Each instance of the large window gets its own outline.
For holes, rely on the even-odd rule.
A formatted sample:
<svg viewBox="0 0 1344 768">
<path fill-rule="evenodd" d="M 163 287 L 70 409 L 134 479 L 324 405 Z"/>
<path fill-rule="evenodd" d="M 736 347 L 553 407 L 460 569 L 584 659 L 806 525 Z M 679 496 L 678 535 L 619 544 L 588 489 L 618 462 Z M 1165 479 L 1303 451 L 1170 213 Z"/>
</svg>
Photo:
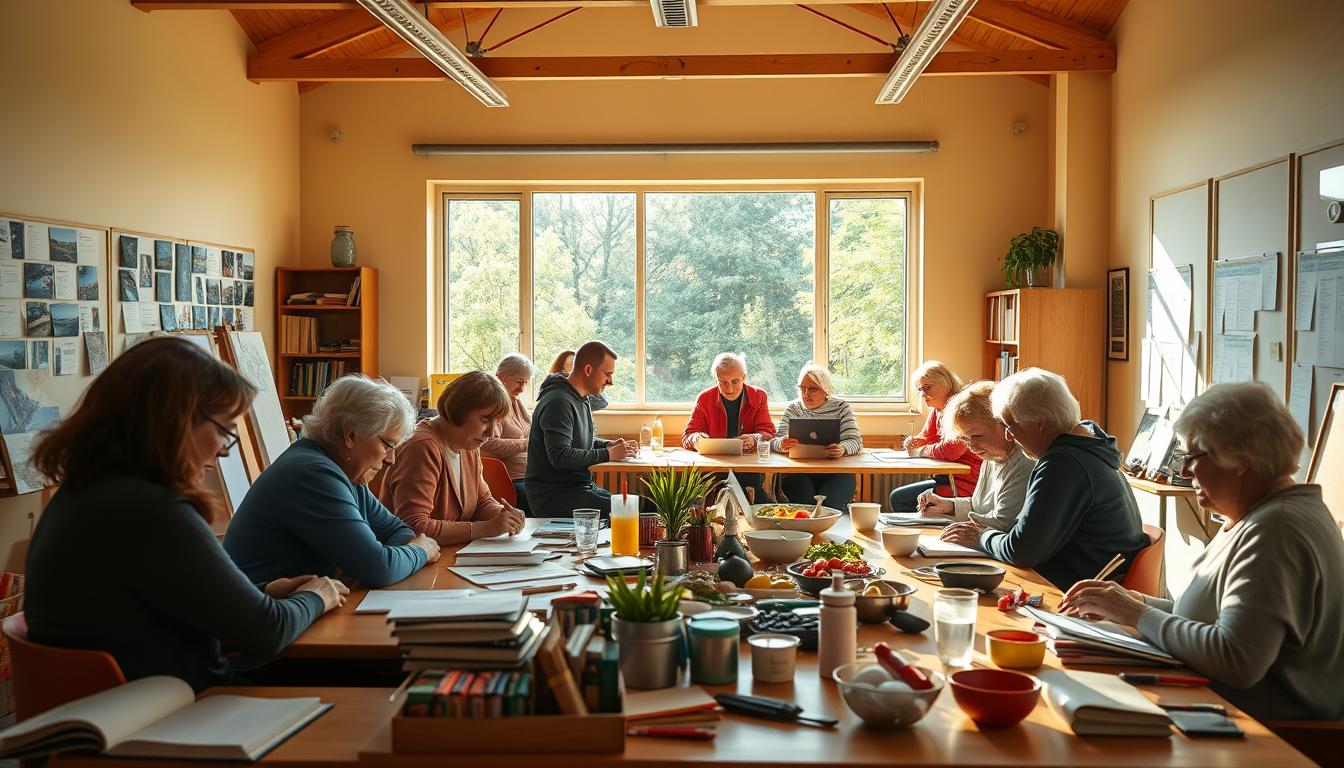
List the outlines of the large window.
<svg viewBox="0 0 1344 768">
<path fill-rule="evenodd" d="M 447 370 L 491 369 L 501 355 L 522 349 L 544 371 L 556 353 L 595 337 L 609 343 L 621 358 L 607 396 L 615 407 L 687 403 L 713 382 L 708 366 L 719 352 L 739 352 L 747 358 L 750 382 L 765 388 L 777 407 L 795 398 L 796 373 L 807 361 L 822 360 L 832 368 L 840 395 L 858 402 L 905 402 L 912 294 L 908 247 L 911 193 L 876 193 L 805 188 L 786 190 L 526 190 L 507 195 L 444 194 L 444 363 Z"/>
</svg>

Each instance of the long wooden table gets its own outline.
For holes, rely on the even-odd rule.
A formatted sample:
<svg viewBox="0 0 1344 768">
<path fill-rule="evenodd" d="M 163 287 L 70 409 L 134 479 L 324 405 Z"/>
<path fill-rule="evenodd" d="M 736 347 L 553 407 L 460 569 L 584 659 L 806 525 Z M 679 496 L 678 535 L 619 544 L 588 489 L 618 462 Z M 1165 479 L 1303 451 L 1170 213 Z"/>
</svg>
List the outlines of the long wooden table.
<svg viewBox="0 0 1344 768">
<path fill-rule="evenodd" d="M 881 731 L 867 727 L 845 707 L 834 684 L 817 676 L 815 654 L 801 654 L 793 684 L 760 684 L 751 680 L 749 647 L 742 645 L 737 686 L 705 687 L 712 692 L 732 690 L 794 700 L 811 712 L 837 717 L 841 723 L 832 730 L 725 715 L 715 742 L 697 742 L 629 738 L 624 754 L 512 755 L 471 753 L 471 744 L 462 744 L 464 755 L 392 753 L 390 688 L 218 689 L 222 692 L 272 696 L 319 695 L 337 707 L 260 762 L 278 768 L 437 766 L 451 762 L 477 766 L 536 764 L 548 766 L 626 764 L 649 767 L 712 763 L 765 767 L 785 764 L 906 765 L 1230 766 L 1271 765 L 1280 768 L 1313 764 L 1257 722 L 1228 704 L 1229 714 L 1247 734 L 1245 739 L 1190 739 L 1175 731 L 1167 738 L 1080 738 L 1048 707 L 1045 698 L 1020 726 L 981 731 L 957 707 L 948 689 L 925 718 L 905 731 Z M 395 647 L 382 615 L 357 615 L 352 612 L 364 593 L 356 590 L 346 606 L 320 619 L 294 646 L 300 656 L 395 658 Z M 918 587 L 909 610 L 926 619 L 931 618 L 931 600 L 938 587 L 914 578 L 907 570 L 931 562 L 919 557 L 894 560 L 882 553 L 877 532 L 852 533 L 845 517 L 823 536 L 834 541 L 852 538 L 866 548 L 870 559 L 886 568 L 887 575 Z M 860 626 L 859 643 L 867 647 L 880 640 L 917 657 L 922 665 L 939 668 L 931 630 L 921 635 L 906 635 L 885 624 Z M 975 666 L 993 666 L 985 655 L 984 633 L 996 628 L 1028 628 L 1030 620 L 1020 615 L 999 613 L 993 597 L 982 598 L 978 615 Z M 1143 687 L 1150 699 L 1180 703 L 1227 703 L 1209 689 Z M 443 560 L 397 586 L 407 588 L 469 587 L 446 570 Z M 1046 596 L 1047 606 L 1055 607 L 1061 594 L 1033 572 L 1011 568 L 1004 587 L 1019 585 Z M 133 763 L 86 756 L 64 756 L 51 764 L 63 768 Z M 1058 659 L 1047 653 L 1045 667 L 1059 667 Z"/>
<path fill-rule="evenodd" d="M 706 455 L 680 448 L 671 448 L 655 453 L 643 448 L 637 456 L 625 461 L 599 463 L 589 468 L 594 472 L 608 472 L 627 474 L 646 472 L 656 467 L 697 467 L 705 471 L 724 472 L 729 471 L 793 473 L 916 474 L 955 475 L 968 473 L 972 470 L 965 464 L 918 457 L 909 457 L 905 452 L 888 449 L 864 449 L 858 454 L 834 458 L 794 459 L 780 453 L 772 453 L 764 460 L 753 453 L 738 455 Z"/>
</svg>

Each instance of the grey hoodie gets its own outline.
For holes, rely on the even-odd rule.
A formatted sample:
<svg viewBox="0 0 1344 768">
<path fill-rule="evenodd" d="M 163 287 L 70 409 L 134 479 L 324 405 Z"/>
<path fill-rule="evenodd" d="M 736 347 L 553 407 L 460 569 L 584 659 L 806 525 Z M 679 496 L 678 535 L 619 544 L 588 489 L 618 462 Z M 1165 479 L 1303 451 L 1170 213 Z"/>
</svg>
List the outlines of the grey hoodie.
<svg viewBox="0 0 1344 768">
<path fill-rule="evenodd" d="M 581 397 L 564 374 L 553 374 L 545 378 L 539 390 L 538 401 L 532 415 L 525 480 L 527 498 L 532 509 L 542 509 L 554 494 L 561 489 L 585 487 L 593 482 L 588 466 L 608 461 L 607 447 L 611 441 L 595 438 L 595 427 L 589 398 Z"/>
<path fill-rule="evenodd" d="M 1125 557 L 1125 564 L 1110 577 L 1120 582 L 1137 552 L 1150 543 L 1143 531 L 1138 509 L 1129 485 L 1118 469 L 1121 459 L 1114 440 L 1091 421 L 1083 422 L 1093 436 L 1064 434 L 1055 439 L 1039 459 L 1030 476 L 1025 502 L 1013 527 L 1007 532 L 987 530 L 980 534 L 980 547 L 990 555 L 1020 567 L 1033 568 L 1061 590 L 1066 590 L 1078 581 L 1092 578 L 1118 553 Z"/>
</svg>

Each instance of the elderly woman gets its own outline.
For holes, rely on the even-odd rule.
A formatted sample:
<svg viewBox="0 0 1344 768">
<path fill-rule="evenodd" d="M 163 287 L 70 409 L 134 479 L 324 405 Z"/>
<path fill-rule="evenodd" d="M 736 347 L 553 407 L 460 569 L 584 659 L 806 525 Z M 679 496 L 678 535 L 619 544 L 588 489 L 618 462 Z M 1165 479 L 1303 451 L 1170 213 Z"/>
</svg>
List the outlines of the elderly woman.
<svg viewBox="0 0 1344 768">
<path fill-rule="evenodd" d="M 912 376 L 912 383 L 930 412 L 921 433 L 912 435 L 905 440 L 904 447 L 909 455 L 965 464 L 972 470 L 968 473 L 954 476 L 955 486 L 950 485 L 944 475 L 934 479 L 905 485 L 892 490 L 889 498 L 891 511 L 899 513 L 913 513 L 921 506 L 919 499 L 929 493 L 942 497 L 953 496 L 951 488 L 955 487 L 957 496 L 964 497 L 972 494 L 977 486 L 981 465 L 981 458 L 969 449 L 967 445 L 944 428 L 943 412 L 949 400 L 964 388 L 962 380 L 941 362 L 932 359 L 919 366 Z"/>
<path fill-rule="evenodd" d="M 952 517 L 959 521 L 972 520 L 984 528 L 1007 532 L 1012 528 L 1023 506 L 1027 490 L 1029 477 L 1035 464 L 1016 443 L 1008 439 L 1002 426 L 992 414 L 991 393 L 994 388 L 993 382 L 979 381 L 966 387 L 948 401 L 943 410 L 942 434 L 951 436 L 963 442 L 971 453 L 983 461 L 977 484 L 969 497 L 945 498 L 930 490 L 923 491 L 918 498 L 919 511 L 922 515 Z"/>
<path fill-rule="evenodd" d="M 777 426 L 777 436 L 772 441 L 772 450 L 786 453 L 800 442 L 789 433 L 790 419 L 840 419 L 840 442 L 826 446 L 826 455 L 831 458 L 857 454 L 862 450 L 862 438 L 851 407 L 846 401 L 833 396 L 834 386 L 830 372 L 824 367 L 810 363 L 802 367 L 798 382 L 799 398 L 788 405 Z M 856 487 L 853 474 L 797 474 L 789 473 L 781 481 L 781 488 L 786 497 L 796 503 L 808 503 L 817 495 L 825 496 L 824 505 L 836 509 L 845 510 L 853 497 Z"/>
<path fill-rule="evenodd" d="M 1317 485 L 1295 484 L 1293 477 L 1303 445 L 1303 434 L 1280 398 L 1264 383 L 1217 384 L 1188 404 L 1173 427 L 1185 452 L 1182 475 L 1192 476 L 1200 505 L 1225 517 L 1227 521 L 1192 565 L 1193 580 L 1175 602 L 1129 591 L 1112 582 L 1082 581 L 1074 585 L 1060 606 L 1071 612 L 1098 616 L 1130 627 L 1195 670 L 1213 679 L 1216 692 L 1259 720 L 1344 720 L 1344 697 L 1340 693 L 1338 673 L 1344 666 L 1344 591 L 1344 541 Z"/>
<path fill-rule="evenodd" d="M 236 563 L 257 584 L 289 573 L 312 573 L 356 581 L 364 587 L 378 588 L 403 580 L 439 556 L 439 547 L 432 537 L 416 533 L 377 501 L 366 482 L 394 458 L 395 447 L 411 432 L 414 417 L 406 397 L 388 383 L 355 374 L 343 377 L 329 385 L 303 422 L 303 436 L 271 464 L 252 485 L 227 532 L 223 546 Z"/>
<path fill-rule="evenodd" d="M 219 497 L 203 485 L 204 476 L 238 442 L 237 423 L 255 395 L 255 388 L 236 372 L 182 337 L 151 338 L 127 350 L 93 381 L 71 414 L 40 437 L 32 457 L 35 468 L 60 486 L 40 518 L 27 551 L 25 610 L 31 640 L 45 645 L 108 652 L 129 680 L 164 674 L 182 678 L 196 690 L 236 682 L 222 646 L 257 658 L 278 654 L 327 611 L 343 603 L 348 590 L 339 583 L 300 568 L 270 580 L 251 580 L 225 555 L 209 523 L 225 511 Z"/>
<path fill-rule="evenodd" d="M 693 450 L 702 438 L 740 438 L 744 454 L 755 450 L 757 442 L 774 438 L 776 430 L 768 412 L 768 397 L 765 390 L 746 384 L 747 372 L 745 358 L 732 353 L 722 353 L 715 358 L 710 370 L 718 384 L 705 390 L 698 397 L 681 439 L 682 448 Z M 761 487 L 764 475 L 757 473 L 748 473 L 739 475 L 742 485 L 757 488 L 757 498 L 765 499 Z"/>
<path fill-rule="evenodd" d="M 438 416 L 418 423 L 411 437 L 397 449 L 395 462 L 388 470 L 381 491 L 381 501 L 417 533 L 428 535 L 443 546 L 505 534 L 514 535 L 523 528 L 524 513 L 493 497 L 482 473 L 480 449 L 503 416 L 509 413 L 511 399 L 498 379 L 482 371 L 472 371 L 454 380 L 444 389 L 437 403 Z"/>
<path fill-rule="evenodd" d="M 1062 590 L 1099 572 L 1119 552 L 1127 562 L 1112 577 L 1120 581 L 1136 553 L 1148 545 L 1130 487 L 1118 468 L 1122 459 L 1113 439 L 1092 422 L 1080 420 L 1080 408 L 1062 376 L 1036 368 L 1030 368 L 1007 377 L 991 391 L 992 413 L 1007 429 L 1007 436 L 1038 461 L 1029 478 L 1025 502 L 1012 528 L 1005 532 L 988 528 L 973 520 L 951 524 L 941 536 L 944 540 L 981 549 L 999 559 L 1023 568 L 1032 568 Z"/>
<path fill-rule="evenodd" d="M 553 359 L 548 375 L 559 374 L 569 375 L 574 368 L 575 350 L 564 349 Z M 609 404 L 603 393 L 600 392 L 587 396 L 591 412 L 606 409 Z"/>
<path fill-rule="evenodd" d="M 509 396 L 509 410 L 493 424 L 490 434 L 480 447 L 480 455 L 501 460 L 504 464 L 514 487 L 518 508 L 526 513 L 528 509 L 525 493 L 524 478 L 526 473 L 528 442 L 531 426 L 531 417 L 518 398 L 536 373 L 535 365 L 525 356 L 516 352 L 503 357 L 497 365 L 495 375 Z"/>
</svg>

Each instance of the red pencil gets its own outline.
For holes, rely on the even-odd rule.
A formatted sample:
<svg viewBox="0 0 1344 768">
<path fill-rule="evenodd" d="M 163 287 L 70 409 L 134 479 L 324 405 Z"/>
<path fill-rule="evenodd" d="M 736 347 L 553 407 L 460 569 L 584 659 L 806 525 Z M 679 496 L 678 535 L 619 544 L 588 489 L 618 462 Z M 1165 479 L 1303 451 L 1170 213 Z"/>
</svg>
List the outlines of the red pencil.
<svg viewBox="0 0 1344 768">
<path fill-rule="evenodd" d="M 1197 676 L 1188 676 L 1157 674 L 1133 673 L 1120 673 L 1119 677 L 1126 682 L 1133 684 L 1162 685 L 1170 686 L 1197 687 L 1207 686 L 1211 683 L 1208 678 Z"/>
</svg>

